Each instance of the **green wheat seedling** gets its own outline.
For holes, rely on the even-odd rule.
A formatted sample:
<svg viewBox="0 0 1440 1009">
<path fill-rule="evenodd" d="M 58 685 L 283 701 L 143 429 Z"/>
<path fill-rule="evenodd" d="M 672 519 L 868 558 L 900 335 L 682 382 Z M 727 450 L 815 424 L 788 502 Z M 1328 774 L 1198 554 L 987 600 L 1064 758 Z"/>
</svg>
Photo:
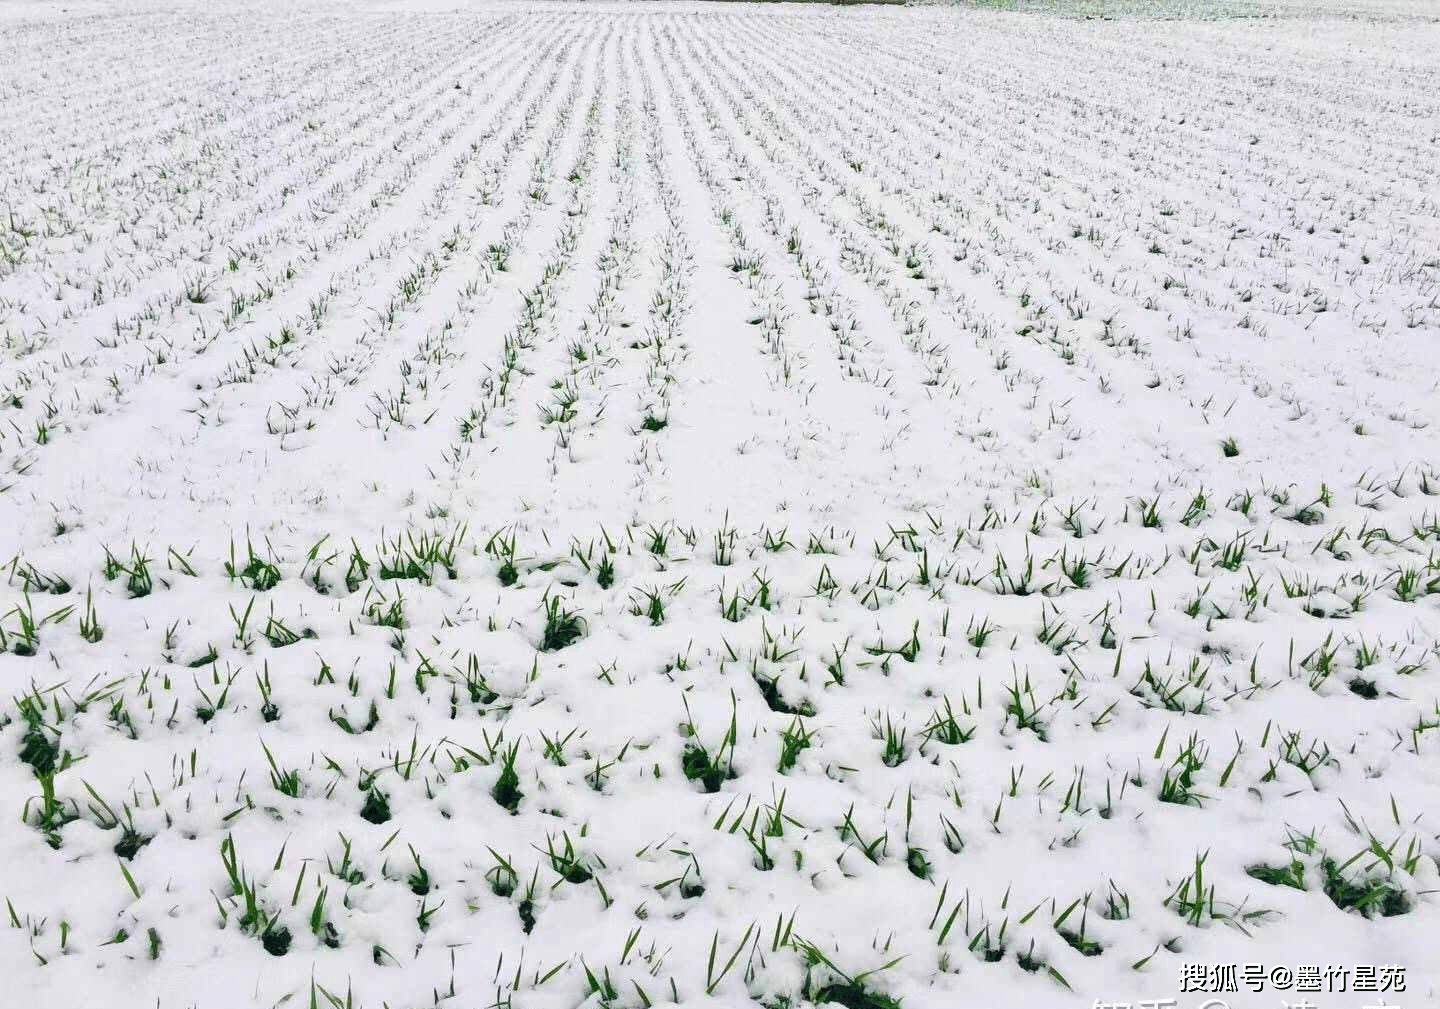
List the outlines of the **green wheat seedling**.
<svg viewBox="0 0 1440 1009">
<path fill-rule="evenodd" d="M 498 804 L 512 813 L 516 813 L 524 794 L 520 789 L 516 763 L 520 744 L 516 742 L 499 751 L 500 772 L 490 794 Z"/>
<path fill-rule="evenodd" d="M 1171 765 L 1164 772 L 1159 794 L 1160 801 L 1182 805 L 1201 806 L 1208 797 L 1195 790 L 1195 775 L 1205 767 L 1208 749 L 1199 739 L 1198 734 L 1193 734 L 1178 752 Z M 1156 753 L 1163 752 L 1164 741 L 1163 737 Z"/>
<path fill-rule="evenodd" d="M 687 719 L 681 726 L 682 734 L 686 739 L 681 760 L 681 769 L 686 778 L 699 784 L 705 792 L 714 793 L 720 791 L 724 781 L 735 778 L 734 759 L 738 736 L 738 720 L 737 701 L 732 691 L 732 712 L 728 727 L 720 742 L 712 749 L 705 746 L 700 739 L 700 735 L 690 711 L 688 698 L 683 699 Z"/>
<path fill-rule="evenodd" d="M 960 725 L 955 716 L 949 697 L 944 697 L 940 706 L 931 713 L 930 720 L 921 732 L 925 743 L 936 742 L 948 745 L 961 745 L 974 737 L 977 727 L 972 725 L 968 730 Z"/>
<path fill-rule="evenodd" d="M 293 799 L 299 797 L 303 784 L 299 771 L 295 769 L 281 769 L 267 745 L 262 742 L 262 748 L 270 769 L 270 779 L 272 787 L 281 794 Z"/>
<path fill-rule="evenodd" d="M 1268 909 L 1247 909 L 1245 901 L 1235 904 L 1217 900 L 1215 883 L 1207 882 L 1204 871 L 1208 852 L 1196 854 L 1192 870 L 1165 900 L 1165 906 L 1172 908 L 1193 927 L 1203 927 L 1215 921 L 1228 925 L 1248 935 L 1250 926 L 1262 923 L 1276 913 Z"/>
<path fill-rule="evenodd" d="M 1046 726 L 1040 719 L 1040 705 L 1035 699 L 1032 685 L 1028 674 L 1023 684 L 1017 674 L 1005 688 L 1007 699 L 1005 710 L 1007 719 L 1012 720 L 1017 730 L 1030 730 L 1043 742 L 1046 738 Z"/>
<path fill-rule="evenodd" d="M 0 651 L 7 649 L 17 656 L 32 657 L 38 653 L 40 642 L 40 630 L 48 624 L 64 622 L 73 611 L 73 607 L 63 607 L 37 619 L 35 615 L 31 597 L 26 592 L 21 602 L 0 619 Z M 16 626 L 8 633 L 4 630 L 3 622 L 13 618 Z"/>
<path fill-rule="evenodd" d="M 867 980 L 894 967 L 904 960 L 904 956 L 897 957 L 877 967 L 851 976 L 842 970 L 814 943 L 797 936 L 791 940 L 791 946 L 800 957 L 805 970 L 801 991 L 806 999 L 818 1005 L 835 1002 L 861 1009 L 902 1009 L 898 998 L 876 991 L 867 984 Z"/>
<path fill-rule="evenodd" d="M 495 559 L 499 564 L 497 575 L 502 586 L 509 587 L 515 585 L 520 575 L 516 563 L 516 534 L 512 531 L 508 537 L 501 532 L 494 533 L 485 545 L 485 552 Z"/>
<path fill-rule="evenodd" d="M 9 565 L 9 582 L 13 586 L 18 580 L 25 594 L 46 594 L 63 595 L 68 593 L 72 587 L 69 581 L 61 575 L 54 573 L 43 573 L 32 564 L 23 561 L 17 556 Z"/>
<path fill-rule="evenodd" d="M 229 558 L 224 567 L 228 578 L 233 581 L 239 580 L 243 586 L 257 592 L 267 591 L 278 585 L 282 577 L 280 570 L 273 562 L 257 555 L 252 544 L 247 536 L 245 557 L 243 563 L 236 559 L 234 541 L 231 541 Z"/>
<path fill-rule="evenodd" d="M 541 651 L 550 652 L 566 648 L 578 641 L 584 635 L 586 628 L 585 620 L 575 611 L 568 609 L 562 599 L 558 596 L 547 596 L 544 603 L 544 623 L 539 646 Z M 663 607 L 660 615 L 663 617 Z"/>
<path fill-rule="evenodd" d="M 275 956 L 282 956 L 289 951 L 292 940 L 290 930 L 278 922 L 279 912 L 266 911 L 262 901 L 259 886 L 252 875 L 246 872 L 240 862 L 233 838 L 228 835 L 220 844 L 220 858 L 231 890 L 224 901 L 217 895 L 215 899 L 221 916 L 222 928 L 229 917 L 228 907 L 234 907 L 239 902 L 241 913 L 238 921 L 241 931 L 256 936 L 266 951 Z"/>
<path fill-rule="evenodd" d="M 84 611 L 80 615 L 78 630 L 82 638 L 91 644 L 97 644 L 104 638 L 104 630 L 93 602 L 93 592 L 87 587 Z"/>
<path fill-rule="evenodd" d="M 543 851 L 552 869 L 562 881 L 577 885 L 588 882 L 594 874 L 591 869 L 584 864 L 584 860 L 576 853 L 568 833 L 562 832 L 561 846 L 557 848 L 553 837 L 547 834 L 546 845 Z"/>
<path fill-rule="evenodd" d="M 35 778 L 40 787 L 40 794 L 27 799 L 22 808 L 22 821 L 35 827 L 45 838 L 51 849 L 60 849 L 62 842 L 61 830 L 67 824 L 80 818 L 80 811 L 74 800 L 61 798 L 56 792 L 55 779 L 57 774 L 67 769 L 74 761 L 68 753 L 62 753 L 54 768 L 49 770 L 35 770 Z"/>
<path fill-rule="evenodd" d="M 125 586 L 131 598 L 141 598 L 149 595 L 155 586 L 149 567 L 150 559 L 143 554 L 137 545 L 132 545 L 128 564 L 118 560 L 108 548 L 104 548 L 105 558 L 103 568 L 104 575 L 107 581 L 112 581 L 121 576 L 125 576 Z"/>
<path fill-rule="evenodd" d="M 217 665 L 212 665 L 210 679 L 212 688 L 219 688 L 214 697 L 201 684 L 197 676 L 192 677 L 196 690 L 203 701 L 195 709 L 196 716 L 201 722 L 207 724 L 226 709 L 232 687 L 239 676 L 239 670 L 227 670 L 223 675 Z"/>
<path fill-rule="evenodd" d="M 632 615 L 648 619 L 651 626 L 658 626 L 663 623 L 665 618 L 664 597 L 664 590 L 658 587 L 653 587 L 648 589 L 639 589 L 631 599 L 630 611 Z"/>
<path fill-rule="evenodd" d="M 887 713 L 882 724 L 878 716 L 871 719 L 871 731 L 872 737 L 883 742 L 882 763 L 888 767 L 897 767 L 906 760 L 910 752 L 907 742 L 907 730 L 902 726 L 897 728 Z"/>
</svg>

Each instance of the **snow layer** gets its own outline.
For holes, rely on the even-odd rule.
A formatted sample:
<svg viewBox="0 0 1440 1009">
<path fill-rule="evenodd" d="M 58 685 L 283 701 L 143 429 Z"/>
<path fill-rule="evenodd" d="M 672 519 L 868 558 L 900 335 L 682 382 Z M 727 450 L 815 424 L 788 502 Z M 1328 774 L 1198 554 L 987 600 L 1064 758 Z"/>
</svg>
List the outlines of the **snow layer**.
<svg viewBox="0 0 1440 1009">
<path fill-rule="evenodd" d="M 1281 17 L 1090 20 L 1018 12 L 779 5 L 161 8 L 7 5 L 0 53 L 0 507 L 0 672 L 11 699 L 0 718 L 0 969 L 14 1004 L 38 1007 L 463 1006 L 1058 1006 L 1176 996 L 1184 964 L 1403 965 L 1402 1005 L 1437 1003 L 1440 545 L 1440 217 L 1440 29 L 1412 4 L 1285 6 Z"/>
</svg>

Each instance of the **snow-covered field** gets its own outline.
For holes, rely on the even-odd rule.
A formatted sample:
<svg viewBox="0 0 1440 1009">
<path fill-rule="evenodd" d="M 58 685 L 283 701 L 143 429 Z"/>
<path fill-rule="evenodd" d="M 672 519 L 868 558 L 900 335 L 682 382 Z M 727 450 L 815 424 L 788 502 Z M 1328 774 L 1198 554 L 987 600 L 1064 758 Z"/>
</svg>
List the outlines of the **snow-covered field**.
<svg viewBox="0 0 1440 1009">
<path fill-rule="evenodd" d="M 1088 20 L 1053 13 L 780 5 L 162 8 L 7 5 L 0 29 L 0 671 L 0 964 L 5 1004 L 29 1009 L 654 1006 L 1045 1007 L 1168 998 L 1199 1007 L 1205 968 L 1239 967 L 1234 1006 L 1440 1003 L 1440 364 L 1440 29 L 1421 3 L 1373 2 L 1360 9 L 1289 3 L 1243 20 L 1170 4 L 1165 16 Z M 1256 971 L 1333 969 L 1319 989 L 1247 985 Z"/>
</svg>

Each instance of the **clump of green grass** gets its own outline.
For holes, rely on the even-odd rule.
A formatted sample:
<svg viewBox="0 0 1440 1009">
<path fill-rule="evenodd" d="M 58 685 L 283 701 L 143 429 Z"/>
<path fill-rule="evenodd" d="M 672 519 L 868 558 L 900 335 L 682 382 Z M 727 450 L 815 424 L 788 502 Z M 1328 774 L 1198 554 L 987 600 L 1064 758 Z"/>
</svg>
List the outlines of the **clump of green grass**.
<svg viewBox="0 0 1440 1009">
<path fill-rule="evenodd" d="M 488 848 L 496 864 L 486 871 L 485 877 L 489 883 L 492 892 L 498 897 L 507 898 L 513 894 L 518 884 L 518 874 L 511 861 L 498 853 L 492 848 Z"/>
<path fill-rule="evenodd" d="M 389 628 L 396 631 L 401 631 L 407 626 L 403 595 L 397 590 L 394 599 L 388 599 L 381 593 L 376 592 L 374 600 L 368 598 L 370 590 L 367 588 L 367 599 L 365 607 L 365 613 L 370 622 L 376 626 Z"/>
<path fill-rule="evenodd" d="M 1078 898 L 1061 913 L 1053 922 L 1054 928 L 1069 945 L 1083 956 L 1090 957 L 1096 956 L 1103 952 L 1103 946 L 1097 941 L 1087 937 L 1089 893 L 1083 897 Z M 1082 910 L 1078 929 L 1066 929 L 1065 924 L 1078 906 Z"/>
<path fill-rule="evenodd" d="M 838 968 L 830 958 L 814 944 L 796 936 L 792 944 L 800 955 L 806 970 L 802 988 L 803 997 L 816 1005 L 837 1003 L 849 1009 L 901 1009 L 901 999 L 877 991 L 866 983 L 867 979 L 888 969 L 899 963 L 904 957 L 898 957 L 878 967 L 852 976 Z"/>
<path fill-rule="evenodd" d="M 432 582 L 437 569 L 443 570 L 449 579 L 457 578 L 457 560 L 458 552 L 467 535 L 467 528 L 462 524 L 447 536 L 441 533 L 407 531 L 403 538 L 399 536 L 381 544 L 376 565 L 377 576 L 381 579 L 413 579 L 428 585 Z"/>
<path fill-rule="evenodd" d="M 814 731 L 804 725 L 798 715 L 781 734 L 781 750 L 776 769 L 783 775 L 794 768 L 800 753 L 812 745 Z"/>
<path fill-rule="evenodd" d="M 512 531 L 508 537 L 502 532 L 495 533 L 486 544 L 485 550 L 500 563 L 496 574 L 502 586 L 511 587 L 518 581 L 519 573 L 516 564 L 516 536 Z"/>
<path fill-rule="evenodd" d="M 1304 864 L 1298 860 L 1294 860 L 1283 866 L 1273 866 L 1265 864 L 1248 865 L 1245 872 L 1251 877 L 1271 885 L 1291 887 L 1300 890 L 1305 890 L 1304 875 Z"/>
<path fill-rule="evenodd" d="M 932 712 L 931 719 L 921 732 L 925 743 L 933 741 L 948 745 L 959 745 L 968 741 L 975 735 L 976 727 L 972 726 L 967 730 L 960 725 L 955 716 L 949 698 L 944 697 L 941 705 Z"/>
<path fill-rule="evenodd" d="M 244 910 L 239 920 L 241 932 L 257 936 L 263 948 L 273 956 L 283 956 L 289 951 L 293 938 L 288 927 L 278 923 L 279 913 L 267 911 L 262 902 L 258 883 L 241 866 L 233 837 L 227 836 L 220 844 L 221 861 L 231 886 L 231 899 L 241 898 Z M 224 904 L 220 904 L 222 926 L 229 918 Z"/>
<path fill-rule="evenodd" d="M 1204 871 L 1209 851 L 1195 855 L 1192 870 L 1164 902 L 1165 906 L 1171 907 L 1192 926 L 1201 927 L 1213 921 L 1223 922 L 1248 935 L 1250 925 L 1261 923 L 1275 912 L 1268 909 L 1247 909 L 1244 902 L 1238 905 L 1217 899 L 1215 886 L 1206 880 Z"/>
<path fill-rule="evenodd" d="M 495 784 L 490 793 L 497 803 L 512 813 L 516 813 L 523 794 L 519 786 L 519 778 L 515 767 L 519 746 L 518 741 L 500 751 L 501 770 Z"/>
<path fill-rule="evenodd" d="M 907 743 L 908 730 L 902 725 L 897 727 L 887 713 L 883 725 L 878 717 L 872 719 L 871 726 L 872 735 L 875 739 L 883 741 L 882 762 L 886 767 L 897 767 L 906 760 L 909 754 Z"/>
<path fill-rule="evenodd" d="M 632 597 L 630 611 L 632 615 L 646 617 L 650 622 L 651 626 L 658 626 L 664 622 L 665 610 L 662 590 L 656 586 L 649 589 L 640 590 Z"/>
<path fill-rule="evenodd" d="M 717 793 L 725 781 L 735 778 L 733 762 L 738 735 L 736 701 L 732 692 L 732 715 L 725 735 L 713 751 L 703 745 L 689 708 L 688 698 L 684 701 L 687 718 L 681 729 L 688 739 L 682 753 L 682 770 L 686 778 L 700 784 L 706 793 Z"/>
<path fill-rule="evenodd" d="M 1370 701 L 1379 697 L 1379 690 L 1374 680 L 1357 676 L 1349 681 L 1348 687 L 1352 693 Z"/>
<path fill-rule="evenodd" d="M 391 812 L 388 794 L 373 785 L 366 789 L 364 802 L 359 815 L 369 823 L 378 825 L 388 822 L 391 818 Z"/>
<path fill-rule="evenodd" d="M 122 825 L 121 836 L 112 849 L 115 854 L 121 858 L 128 860 L 132 860 L 138 852 L 154 838 L 150 836 L 142 834 L 136 829 L 132 819 Z"/>
<path fill-rule="evenodd" d="M 1195 789 L 1195 777 L 1206 764 L 1207 749 L 1199 740 L 1198 734 L 1192 734 L 1186 745 L 1181 748 L 1172 764 L 1164 773 L 1159 795 L 1160 801 L 1174 804 L 1200 806 L 1206 797 Z M 1164 744 L 1162 738 L 1161 749 Z"/>
<path fill-rule="evenodd" d="M 128 564 L 118 560 L 108 548 L 104 548 L 105 559 L 102 571 L 107 580 L 112 581 L 124 574 L 126 588 L 132 598 L 143 598 L 153 592 L 154 582 L 149 567 L 150 559 L 139 550 L 138 545 L 132 544 L 130 560 Z"/>
<path fill-rule="evenodd" d="M 567 647 L 580 639 L 584 634 L 586 625 L 584 619 L 575 611 L 566 608 L 562 599 L 557 596 L 551 596 L 545 600 L 545 622 L 540 644 L 541 651 L 556 651 Z"/>
<path fill-rule="evenodd" d="M 268 591 L 278 585 L 282 577 L 280 570 L 273 562 L 262 557 L 255 552 L 253 545 L 247 537 L 246 546 L 246 556 L 243 563 L 237 561 L 233 539 L 230 545 L 229 559 L 224 566 L 228 578 L 233 581 L 237 580 L 254 591 Z"/>
<path fill-rule="evenodd" d="M 1321 861 L 1322 889 L 1335 905 L 1343 910 L 1355 910 L 1367 917 L 1394 917 L 1411 911 L 1411 901 L 1407 893 L 1388 879 L 1376 877 L 1347 878 L 1344 871 L 1353 860 L 1342 865 L 1327 857 Z"/>
<path fill-rule="evenodd" d="M 27 728 L 21 738 L 19 759 L 30 766 L 36 775 L 54 773 L 61 760 L 60 731 L 46 722 L 46 701 L 37 688 L 32 688 L 31 692 L 20 697 L 17 702 L 18 711 Z"/>
<path fill-rule="evenodd" d="M 85 606 L 79 620 L 79 631 L 82 638 L 91 644 L 97 644 L 103 639 L 104 631 L 93 603 L 92 591 L 87 588 Z"/>
<path fill-rule="evenodd" d="M 553 837 L 547 835 L 547 844 L 545 852 L 552 869 L 565 881 L 577 885 L 582 884 L 593 878 L 593 874 L 576 853 L 568 833 L 562 833 L 563 846 L 557 848 Z"/>
</svg>

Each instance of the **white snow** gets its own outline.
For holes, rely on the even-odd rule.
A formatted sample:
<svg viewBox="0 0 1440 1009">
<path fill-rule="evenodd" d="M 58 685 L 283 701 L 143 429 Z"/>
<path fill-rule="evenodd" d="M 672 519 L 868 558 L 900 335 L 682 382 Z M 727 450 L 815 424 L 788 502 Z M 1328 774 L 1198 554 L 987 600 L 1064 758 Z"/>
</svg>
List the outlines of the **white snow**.
<svg viewBox="0 0 1440 1009">
<path fill-rule="evenodd" d="M 1420 2 L 1030 5 L 1024 10 L 677 3 L 418 4 L 384 6 L 0 4 L 0 682 L 0 968 L 7 1005 L 37 1007 L 804 1006 L 1062 1006 L 1169 997 L 1187 1009 L 1209 996 L 1180 990 L 1183 965 L 1402 965 L 1405 990 L 1310 994 L 1318 1006 L 1440 1004 L 1440 699 L 1440 202 L 1440 21 Z M 1302 995 L 1240 988 L 1237 1008 Z"/>
</svg>

